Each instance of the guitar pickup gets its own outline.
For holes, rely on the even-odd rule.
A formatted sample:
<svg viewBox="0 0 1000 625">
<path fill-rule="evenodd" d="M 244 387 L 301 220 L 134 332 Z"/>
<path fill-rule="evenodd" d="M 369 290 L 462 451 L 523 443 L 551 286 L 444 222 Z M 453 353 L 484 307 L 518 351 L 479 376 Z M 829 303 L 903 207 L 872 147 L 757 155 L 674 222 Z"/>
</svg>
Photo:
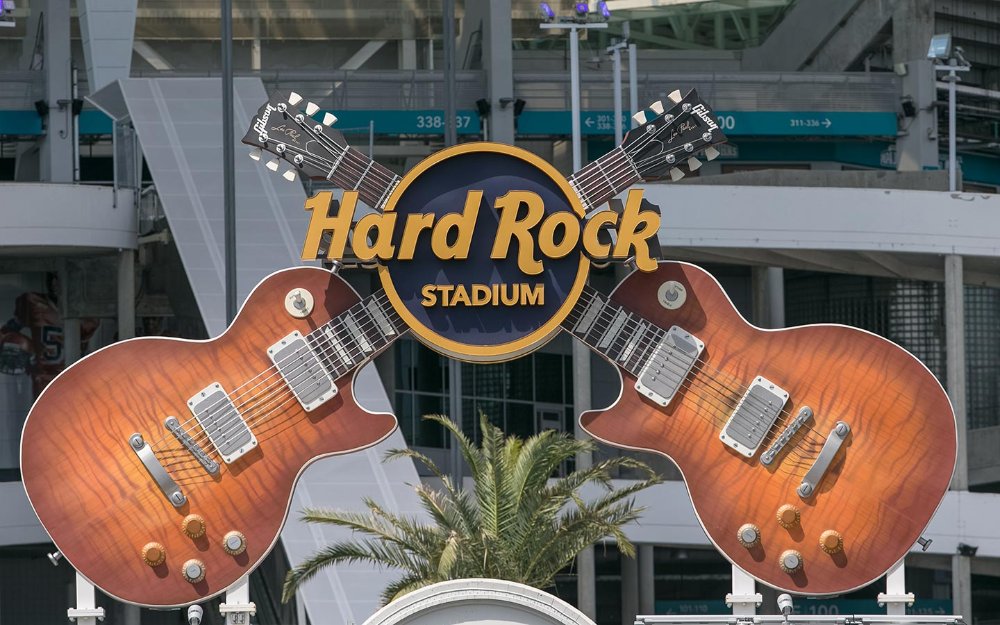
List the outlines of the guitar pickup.
<svg viewBox="0 0 1000 625">
<path fill-rule="evenodd" d="M 653 350 L 641 370 L 634 385 L 637 392 L 665 408 L 681 388 L 705 347 L 703 342 L 678 326 L 672 326 Z"/>
<path fill-rule="evenodd" d="M 295 331 L 267 349 L 268 354 L 281 376 L 305 411 L 311 411 L 337 394 L 337 386 L 315 353 L 308 345 L 300 332 Z"/>
<path fill-rule="evenodd" d="M 257 440 L 229 396 L 219 383 L 213 383 L 192 397 L 188 402 L 189 409 L 202 427 L 225 463 L 230 464 L 248 452 L 257 445 Z"/>
<path fill-rule="evenodd" d="M 789 394 L 772 382 L 758 375 L 750 385 L 733 412 L 719 436 L 722 442 L 748 458 L 753 456 L 772 427 L 788 399 Z"/>
</svg>

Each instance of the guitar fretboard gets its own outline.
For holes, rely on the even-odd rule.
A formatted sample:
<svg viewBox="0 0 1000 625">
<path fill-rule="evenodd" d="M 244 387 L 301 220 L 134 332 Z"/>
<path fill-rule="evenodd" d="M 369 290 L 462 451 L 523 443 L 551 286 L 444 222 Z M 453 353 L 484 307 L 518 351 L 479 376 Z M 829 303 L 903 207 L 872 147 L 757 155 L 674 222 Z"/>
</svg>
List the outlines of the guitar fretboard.
<svg viewBox="0 0 1000 625">
<path fill-rule="evenodd" d="M 619 193 L 642 179 L 628 154 L 620 146 L 587 165 L 569 179 L 570 184 L 577 192 L 584 204 L 585 210 L 589 212 L 603 204 Z"/>
<path fill-rule="evenodd" d="M 362 201 L 375 210 L 382 211 L 390 193 L 401 178 L 395 173 L 371 159 L 354 148 L 344 147 L 331 164 L 331 174 L 327 177 L 339 187 L 345 190 L 357 190 Z"/>
<path fill-rule="evenodd" d="M 574 307 L 562 324 L 563 328 L 581 340 L 592 349 L 600 353 L 636 377 L 664 339 L 665 330 L 612 302 L 591 287 L 587 286 Z"/>
<path fill-rule="evenodd" d="M 362 366 L 407 330 L 402 321 L 388 302 L 384 291 L 379 291 L 356 304 L 307 336 L 309 346 L 326 368 L 334 380 Z"/>
</svg>

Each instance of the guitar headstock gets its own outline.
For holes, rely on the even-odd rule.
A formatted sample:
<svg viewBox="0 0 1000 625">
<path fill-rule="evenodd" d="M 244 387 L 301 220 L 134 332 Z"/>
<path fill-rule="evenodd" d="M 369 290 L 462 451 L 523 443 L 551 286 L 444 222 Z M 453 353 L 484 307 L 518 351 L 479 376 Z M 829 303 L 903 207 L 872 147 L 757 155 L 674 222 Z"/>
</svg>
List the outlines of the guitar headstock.
<svg viewBox="0 0 1000 625">
<path fill-rule="evenodd" d="M 312 117 L 319 111 L 319 106 L 311 102 L 306 102 L 304 111 L 297 107 L 304 99 L 293 91 L 285 98 L 276 92 L 258 111 L 241 142 L 255 147 L 249 157 L 260 162 L 265 151 L 276 157 L 265 162 L 265 167 L 276 173 L 283 159 L 288 165 L 281 175 L 287 180 L 294 181 L 297 175 L 309 178 L 327 179 L 349 146 L 344 137 L 338 130 L 331 127 L 336 121 L 337 117 L 328 112 L 324 113 L 322 120 L 318 121 Z"/>
<path fill-rule="evenodd" d="M 665 101 L 669 108 L 665 108 L 663 102 L 656 102 L 647 109 L 655 115 L 647 115 L 647 111 L 640 111 L 632 117 L 639 125 L 625 135 L 621 147 L 631 160 L 642 178 L 647 181 L 660 179 L 668 175 L 675 181 L 686 175 L 680 166 L 686 166 L 690 172 L 698 169 L 703 163 L 695 156 L 701 152 L 706 160 L 712 160 L 720 154 L 713 146 L 726 142 L 727 138 L 719 127 L 715 114 L 698 96 L 696 91 L 692 90 L 682 97 L 679 91 L 672 92 Z"/>
</svg>

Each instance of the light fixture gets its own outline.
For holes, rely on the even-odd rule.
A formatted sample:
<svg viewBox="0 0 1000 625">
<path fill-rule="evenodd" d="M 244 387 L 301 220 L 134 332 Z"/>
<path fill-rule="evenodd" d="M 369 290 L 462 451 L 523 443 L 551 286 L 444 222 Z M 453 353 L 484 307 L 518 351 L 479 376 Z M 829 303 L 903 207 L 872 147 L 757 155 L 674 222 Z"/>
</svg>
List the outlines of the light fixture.
<svg viewBox="0 0 1000 625">
<path fill-rule="evenodd" d="M 928 59 L 945 60 L 950 58 L 952 54 L 952 37 L 950 33 L 934 35 L 931 40 L 927 56 Z"/>
<path fill-rule="evenodd" d="M 589 12 L 589 2 L 575 2 L 574 5 L 574 12 L 576 21 L 585 22 L 587 19 Z"/>
<path fill-rule="evenodd" d="M 957 551 L 959 555 L 970 557 L 975 556 L 979 547 L 970 545 L 963 543 L 959 543 L 957 547 Z"/>
<path fill-rule="evenodd" d="M 515 118 L 519 116 L 523 111 L 526 104 L 525 100 L 518 98 L 514 100 L 514 114 Z"/>
<path fill-rule="evenodd" d="M 491 111 L 491 106 L 490 102 L 486 99 L 481 98 L 476 101 L 476 106 L 480 117 L 485 117 L 489 115 Z M 503 106 L 502 101 L 501 102 L 501 106 Z"/>
<path fill-rule="evenodd" d="M 907 95 L 902 97 L 900 102 L 904 116 L 908 118 L 916 117 L 917 113 L 916 107 L 914 101 L 912 97 Z"/>
<path fill-rule="evenodd" d="M 609 21 L 611 18 L 611 11 L 608 6 L 606 1 L 602 0 L 603 1 L 598 2 L 598 12 L 604 21 Z"/>
<path fill-rule="evenodd" d="M 545 22 L 552 22 L 555 18 L 555 14 L 553 10 L 550 5 L 546 2 L 540 2 L 540 8 L 543 18 Z"/>
<path fill-rule="evenodd" d="M 38 100 L 34 102 L 34 107 L 38 115 L 43 118 L 47 116 L 49 112 L 49 106 L 45 100 Z"/>
<path fill-rule="evenodd" d="M 0 0 L 0 27 L 12 27 L 16 26 L 16 22 L 13 13 L 16 7 L 13 0 Z"/>
</svg>

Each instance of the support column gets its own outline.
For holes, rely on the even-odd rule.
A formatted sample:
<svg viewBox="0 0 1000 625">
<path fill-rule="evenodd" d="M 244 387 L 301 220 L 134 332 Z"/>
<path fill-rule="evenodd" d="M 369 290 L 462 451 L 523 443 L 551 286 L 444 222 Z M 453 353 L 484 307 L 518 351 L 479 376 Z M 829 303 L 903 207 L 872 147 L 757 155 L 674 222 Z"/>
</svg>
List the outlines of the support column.
<svg viewBox="0 0 1000 625">
<path fill-rule="evenodd" d="M 961 616 L 965 622 L 972 623 L 971 572 L 971 557 L 956 554 L 952 556 L 952 613 Z"/>
<path fill-rule="evenodd" d="M 46 0 L 41 3 L 44 38 L 45 100 L 50 110 L 44 120 L 46 131 L 40 147 L 40 176 L 42 181 L 67 183 L 73 181 L 73 143 L 71 93 L 70 0 Z"/>
<path fill-rule="evenodd" d="M 134 272 L 135 250 L 123 250 L 119 253 L 118 264 L 118 291 L 117 304 L 118 336 L 119 340 L 124 340 L 135 336 L 135 276 Z"/>
<path fill-rule="evenodd" d="M 945 334 L 946 348 L 947 390 L 954 409 L 957 423 L 958 443 L 958 455 L 956 467 L 951 486 L 955 490 L 968 490 L 968 459 L 967 436 L 965 332 L 963 266 L 963 256 L 951 254 L 945 256 L 944 288 L 945 294 Z"/>
<path fill-rule="evenodd" d="M 650 615 L 655 613 L 655 555 L 654 546 L 650 544 L 639 544 L 638 548 L 639 588 L 639 608 L 638 613 L 644 615 Z M 631 621 L 622 621 L 626 623 Z"/>
<path fill-rule="evenodd" d="M 633 558 L 620 554 L 621 576 L 621 623 L 633 623 L 639 611 L 639 564 L 637 557 Z"/>
<path fill-rule="evenodd" d="M 586 410 L 590 409 L 592 400 L 591 367 L 591 352 L 581 341 L 574 339 L 572 345 L 572 358 L 574 375 L 573 398 L 574 413 L 577 418 L 574 424 L 575 438 L 581 439 L 589 437 L 579 424 L 579 415 Z M 580 553 L 576 560 L 577 582 L 577 608 L 592 620 L 596 619 L 596 583 L 594 548 L 590 547 Z M 593 461 L 592 454 L 588 452 L 577 454 L 576 461 L 577 469 L 590 467 Z"/>
<path fill-rule="evenodd" d="M 934 33 L 934 0 L 908 0 L 904 2 L 897 2 L 893 14 L 893 62 L 897 67 L 905 66 L 906 72 L 901 81 L 902 92 L 901 97 L 911 96 L 917 112 L 916 117 L 903 119 L 897 144 L 897 170 L 902 171 L 920 171 L 926 169 L 937 169 L 939 165 L 937 115 L 934 105 L 936 98 L 935 75 L 932 62 L 925 58 L 930 40 Z"/>
<path fill-rule="evenodd" d="M 483 22 L 483 65 L 487 70 L 488 91 L 491 108 L 489 124 L 490 141 L 508 144 L 514 144 L 514 110 L 513 99 L 514 95 L 512 63 L 512 41 L 511 0 L 490 0 L 487 4 L 487 15 Z M 500 101 L 503 97 L 512 99 L 506 106 L 502 106 Z"/>
<path fill-rule="evenodd" d="M 753 324 L 763 328 L 781 328 L 785 326 L 784 309 L 784 286 L 783 269 L 779 267 L 752 267 L 752 307 Z"/>
<path fill-rule="evenodd" d="M 260 21 L 259 17 L 254 17 L 252 21 L 253 34 L 253 38 L 251 42 L 251 70 L 256 71 L 260 71 L 261 67 L 261 48 L 260 25 Z"/>
</svg>

